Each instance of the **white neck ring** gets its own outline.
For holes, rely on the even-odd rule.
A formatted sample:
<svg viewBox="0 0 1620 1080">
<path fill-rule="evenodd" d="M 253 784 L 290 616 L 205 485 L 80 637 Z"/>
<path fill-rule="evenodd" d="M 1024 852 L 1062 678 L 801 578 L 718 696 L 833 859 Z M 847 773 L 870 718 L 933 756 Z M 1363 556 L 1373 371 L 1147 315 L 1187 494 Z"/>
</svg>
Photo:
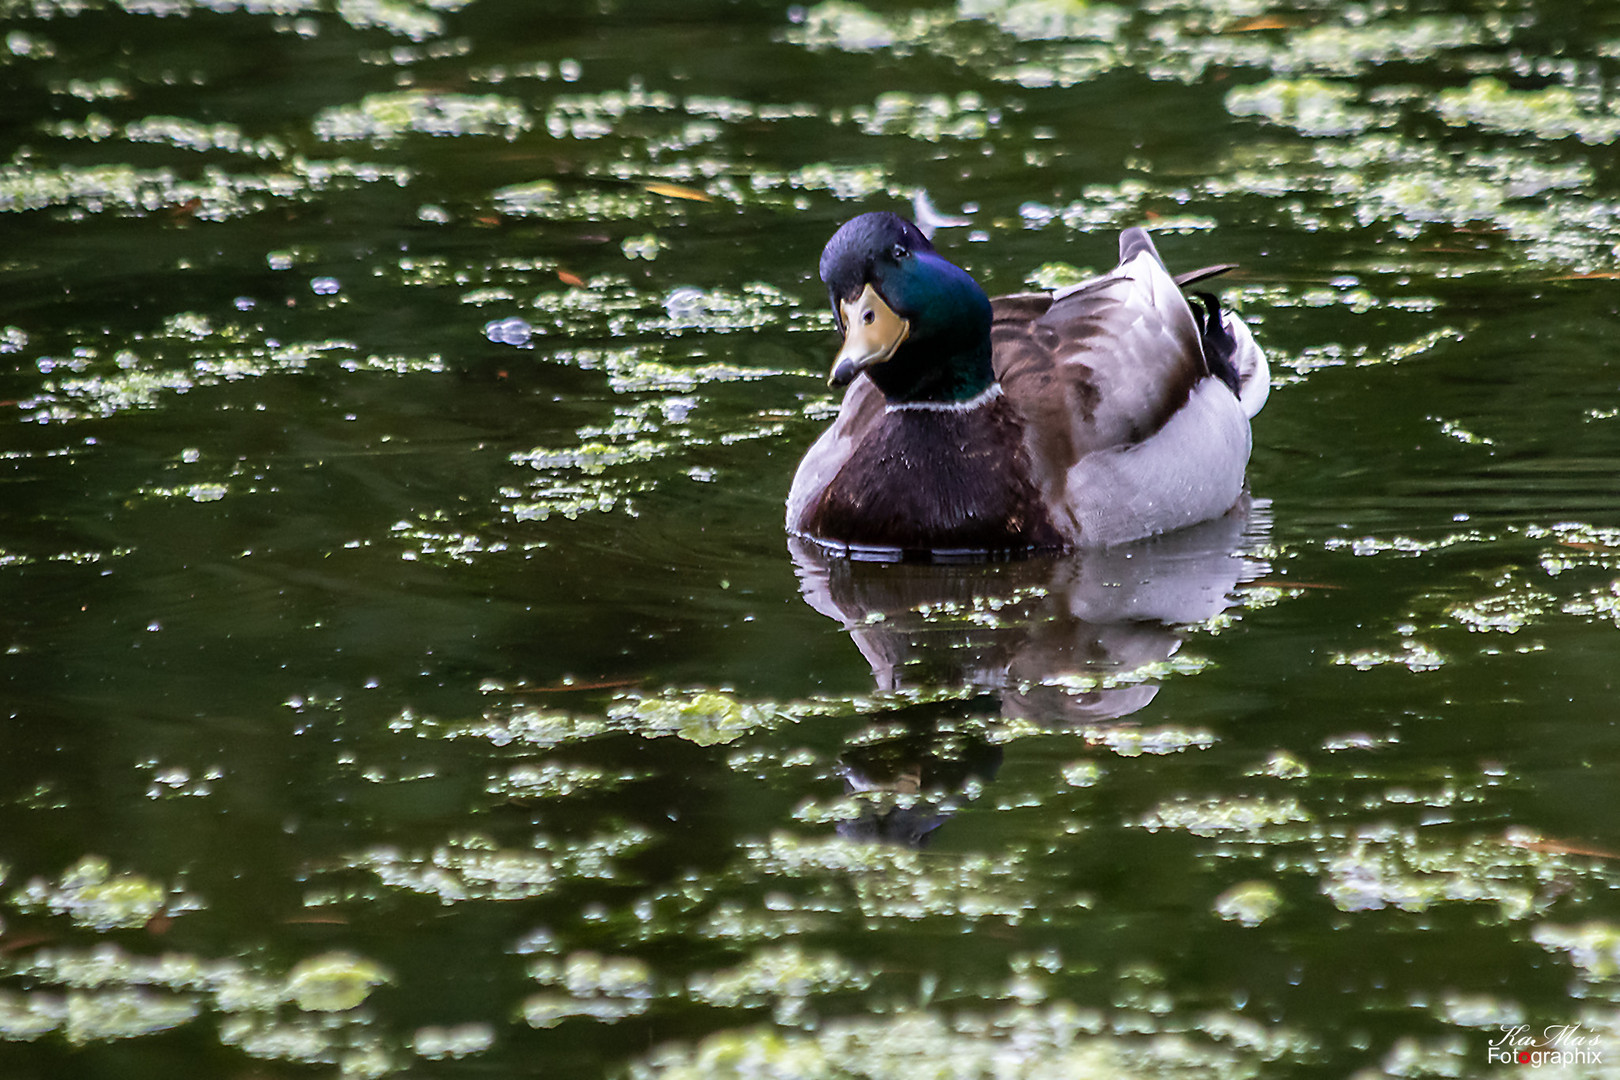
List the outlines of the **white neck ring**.
<svg viewBox="0 0 1620 1080">
<path fill-rule="evenodd" d="M 990 386 L 970 399 L 949 402 L 929 401 L 890 403 L 885 406 L 885 412 L 910 411 L 953 412 L 969 412 L 990 403 L 1002 395 L 1002 388 L 999 382 L 992 382 Z"/>
</svg>

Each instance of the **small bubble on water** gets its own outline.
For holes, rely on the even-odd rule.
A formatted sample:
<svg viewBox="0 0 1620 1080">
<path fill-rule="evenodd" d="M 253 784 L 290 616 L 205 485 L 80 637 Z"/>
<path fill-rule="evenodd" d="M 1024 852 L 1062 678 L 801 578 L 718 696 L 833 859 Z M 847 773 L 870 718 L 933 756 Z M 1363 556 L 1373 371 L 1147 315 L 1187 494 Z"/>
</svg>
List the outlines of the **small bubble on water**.
<svg viewBox="0 0 1620 1080">
<path fill-rule="evenodd" d="M 519 955 L 526 955 L 542 952 L 550 952 L 555 950 L 555 938 L 548 928 L 540 927 L 514 942 L 509 951 Z"/>
<path fill-rule="evenodd" d="M 647 234 L 642 236 L 626 238 L 621 244 L 621 249 L 627 259 L 642 259 L 650 261 L 656 259 L 660 251 L 667 246 L 656 234 Z"/>
<path fill-rule="evenodd" d="M 665 299 L 664 306 L 667 314 L 673 319 L 687 319 L 701 314 L 704 308 L 705 295 L 702 289 L 691 286 L 682 286 L 671 291 Z"/>
<path fill-rule="evenodd" d="M 491 321 L 485 325 L 484 332 L 487 338 L 493 342 L 524 348 L 531 347 L 533 330 L 528 322 L 519 317 L 514 316 L 504 319 Z"/>
<path fill-rule="evenodd" d="M 318 277 L 311 280 L 311 290 L 318 295 L 332 295 L 338 293 L 342 287 L 337 279 L 330 277 Z"/>
</svg>

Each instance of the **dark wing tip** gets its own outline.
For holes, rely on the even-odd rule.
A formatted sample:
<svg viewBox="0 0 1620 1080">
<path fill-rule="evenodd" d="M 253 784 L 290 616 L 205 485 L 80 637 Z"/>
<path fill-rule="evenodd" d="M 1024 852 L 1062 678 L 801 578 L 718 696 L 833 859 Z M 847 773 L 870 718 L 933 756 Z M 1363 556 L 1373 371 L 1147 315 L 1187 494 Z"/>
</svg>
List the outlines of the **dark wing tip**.
<svg viewBox="0 0 1620 1080">
<path fill-rule="evenodd" d="M 1241 389 L 1241 378 L 1236 366 L 1237 340 L 1226 326 L 1218 300 L 1213 294 L 1199 291 L 1188 294 L 1189 303 L 1199 327 L 1199 334 L 1207 364 L 1211 373 L 1220 379 L 1237 395 Z"/>
</svg>

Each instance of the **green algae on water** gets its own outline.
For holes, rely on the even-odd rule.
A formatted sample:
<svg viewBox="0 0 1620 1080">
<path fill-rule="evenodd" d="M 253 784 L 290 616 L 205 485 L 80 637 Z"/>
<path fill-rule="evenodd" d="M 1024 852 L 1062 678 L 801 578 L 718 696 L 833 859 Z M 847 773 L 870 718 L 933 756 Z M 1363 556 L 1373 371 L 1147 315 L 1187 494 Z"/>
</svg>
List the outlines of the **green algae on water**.
<svg viewBox="0 0 1620 1080">
<path fill-rule="evenodd" d="M 417 1056 L 429 1060 L 460 1059 L 485 1052 L 494 1045 L 496 1038 L 494 1025 L 483 1022 L 469 1022 L 452 1026 L 429 1025 L 418 1029 L 413 1036 L 412 1047 Z"/>
<path fill-rule="evenodd" d="M 1360 98 L 1359 90 L 1352 85 L 1313 79 L 1279 79 L 1228 91 L 1225 107 L 1235 116 L 1257 116 L 1277 124 L 1285 124 L 1308 136 L 1337 136 L 1357 134 L 1379 124 L 1379 116 L 1372 110 L 1355 104 Z"/>
<path fill-rule="evenodd" d="M 496 136 L 511 140 L 532 126 L 533 121 L 521 103 L 495 94 L 469 95 L 410 90 L 369 95 L 356 105 L 328 108 L 317 114 L 312 125 L 315 134 L 323 140 L 337 142 L 350 141 L 391 142 L 411 133 L 433 136 Z"/>
<path fill-rule="evenodd" d="M 391 981 L 390 975 L 376 963 L 348 952 L 334 951 L 308 958 L 295 965 L 286 978 L 286 996 L 301 1010 L 316 1012 L 340 1012 L 355 1008 L 364 1002 L 375 986 Z"/>
<path fill-rule="evenodd" d="M 1302 780 L 1310 776 L 1311 770 L 1303 760 L 1285 750 L 1276 750 L 1269 754 L 1262 769 L 1256 771 L 1283 780 Z"/>
<path fill-rule="evenodd" d="M 1294 798 L 1273 799 L 1259 796 L 1235 796 L 1198 799 L 1183 797 L 1161 802 L 1139 823 L 1151 832 L 1166 829 L 1182 829 L 1198 836 L 1210 837 L 1226 833 L 1257 833 L 1272 827 L 1312 821 L 1311 816 Z"/>
<path fill-rule="evenodd" d="M 1538 887 L 1542 873 L 1563 864 L 1561 858 L 1527 851 L 1490 837 L 1458 845 L 1422 839 L 1412 831 L 1390 829 L 1356 839 L 1325 863 L 1321 890 L 1341 911 L 1354 912 L 1392 908 L 1421 912 L 1438 904 L 1462 902 L 1492 905 L 1503 920 L 1523 919 L 1536 912 Z"/>
<path fill-rule="evenodd" d="M 1332 663 L 1336 665 L 1349 666 L 1361 671 L 1388 665 L 1402 666 L 1413 672 L 1437 671 L 1447 662 L 1444 654 L 1418 640 L 1407 639 L 1400 642 L 1399 650 L 1370 648 L 1332 654 Z"/>
<path fill-rule="evenodd" d="M 1258 926 L 1277 913 L 1282 904 L 1280 892 L 1273 883 L 1261 881 L 1246 881 L 1233 886 L 1219 895 L 1214 902 L 1214 911 L 1223 919 L 1236 922 L 1249 927 Z"/>
<path fill-rule="evenodd" d="M 106 859 L 88 854 L 66 871 L 55 885 L 40 879 L 33 880 L 13 897 L 13 903 L 25 910 L 42 908 L 69 915 L 76 923 L 99 930 L 140 927 L 162 912 L 170 902 L 170 891 L 159 883 L 139 874 L 128 872 L 115 873 Z"/>
<path fill-rule="evenodd" d="M 760 950 L 736 967 L 687 977 L 687 989 L 693 998 L 706 1004 L 724 1008 L 756 1006 L 789 999 L 802 999 L 843 989 L 862 989 L 870 983 L 870 976 L 834 953 L 810 953 L 794 944 Z"/>
<path fill-rule="evenodd" d="M 1611 922 L 1594 920 L 1579 925 L 1567 926 L 1550 923 L 1539 924 L 1532 929 L 1531 936 L 1535 942 L 1550 951 L 1565 952 L 1584 978 L 1595 981 L 1611 981 L 1620 976 L 1620 927 Z"/>
<path fill-rule="evenodd" d="M 634 1080 L 724 1080 L 771 1075 L 802 1077 L 896 1077 L 915 1074 L 919 1062 L 940 1062 L 952 1076 L 1000 1076 L 1009 1061 L 1016 1061 L 1018 1075 L 1028 1077 L 1083 1077 L 1106 1080 L 1197 1075 L 1214 1080 L 1238 1080 L 1255 1075 L 1265 1062 L 1302 1060 L 1313 1048 L 1310 1038 L 1284 1027 L 1260 1034 L 1251 1021 L 1231 1014 L 1211 1013 L 1197 1023 L 1137 1013 L 1110 1018 L 1068 1002 L 1015 1004 L 994 1012 L 959 1011 L 948 1017 L 930 1010 L 902 1009 L 888 1016 L 842 1017 L 823 1021 L 812 1032 L 792 1033 L 763 1026 L 723 1030 L 692 1044 L 672 1043 L 649 1053 L 631 1067 Z M 1111 1018 L 1118 1033 L 1103 1031 Z"/>
<path fill-rule="evenodd" d="M 593 952 L 577 952 L 561 960 L 543 959 L 530 966 L 530 976 L 542 984 L 556 986 L 558 990 L 528 996 L 521 1007 L 524 1019 L 533 1028 L 550 1028 L 568 1018 L 579 1017 L 605 1022 L 613 1022 L 646 1012 L 655 993 L 653 974 L 647 964 L 639 959 L 626 956 L 603 956 Z"/>
<path fill-rule="evenodd" d="M 577 766 L 548 761 L 513 765 L 504 775 L 493 778 L 486 786 L 486 792 L 514 798 L 562 798 L 576 793 L 603 791 L 623 783 L 626 776 L 608 776 L 603 770 L 585 766 Z"/>
<path fill-rule="evenodd" d="M 610 709 L 610 717 L 630 724 L 647 737 L 672 734 L 701 746 L 731 742 L 762 727 L 775 724 L 775 714 L 770 708 L 745 703 L 726 693 L 704 691 L 689 696 L 680 695 L 657 698 L 630 698 Z"/>
<path fill-rule="evenodd" d="M 1576 138 L 1585 143 L 1608 144 L 1620 137 L 1620 110 L 1595 106 L 1567 87 L 1554 85 L 1540 90 L 1514 90 L 1493 76 L 1473 79 L 1466 87 L 1441 90 L 1438 100 L 1438 111 L 1447 122 L 1456 125 L 1473 124 L 1490 130 L 1518 135 L 1526 134 L 1545 139 Z"/>
</svg>

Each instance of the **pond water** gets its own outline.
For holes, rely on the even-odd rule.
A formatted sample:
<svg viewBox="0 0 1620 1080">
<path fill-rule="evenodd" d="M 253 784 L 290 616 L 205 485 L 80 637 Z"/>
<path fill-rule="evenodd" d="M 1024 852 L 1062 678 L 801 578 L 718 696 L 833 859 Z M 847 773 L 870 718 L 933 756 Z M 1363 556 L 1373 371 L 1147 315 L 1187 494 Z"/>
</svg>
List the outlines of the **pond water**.
<svg viewBox="0 0 1620 1080">
<path fill-rule="evenodd" d="M 1620 633 L 1620 293 L 1620 16 L 1604 0 L 999 0 L 792 4 L 747 0 L 0 0 L 0 1069 L 6 1080 L 66 1077 L 1482 1077 L 1517 1024 L 1548 1053 L 1547 1076 L 1620 1070 L 1620 740 L 1615 699 Z M 792 468 L 837 405 L 824 381 L 836 341 L 815 263 L 827 235 L 858 211 L 909 208 L 920 192 L 954 218 L 935 241 L 997 293 L 1062 282 L 1113 263 L 1117 228 L 1146 222 L 1173 268 L 1240 263 L 1220 284 L 1272 356 L 1274 393 L 1256 423 L 1250 499 L 1232 518 L 1132 549 L 978 567 L 847 565 L 789 545 L 780 519 Z"/>
</svg>

